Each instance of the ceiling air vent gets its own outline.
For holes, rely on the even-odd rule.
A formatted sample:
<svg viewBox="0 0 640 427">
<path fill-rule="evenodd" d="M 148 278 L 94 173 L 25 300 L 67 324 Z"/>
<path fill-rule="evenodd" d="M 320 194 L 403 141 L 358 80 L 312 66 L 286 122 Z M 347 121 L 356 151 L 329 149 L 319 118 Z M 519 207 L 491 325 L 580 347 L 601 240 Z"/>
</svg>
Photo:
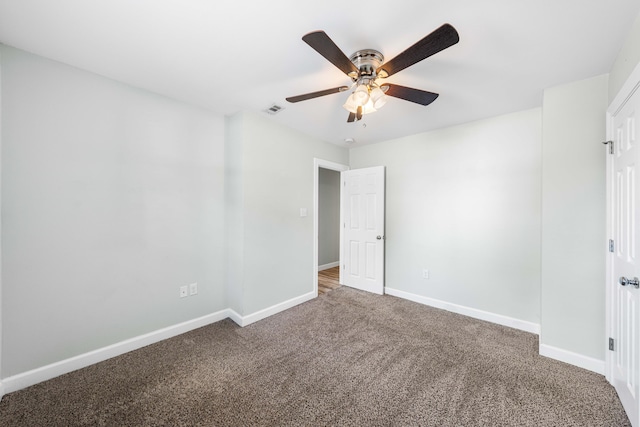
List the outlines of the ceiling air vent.
<svg viewBox="0 0 640 427">
<path fill-rule="evenodd" d="M 266 109 L 265 112 L 271 115 L 274 115 L 284 109 L 284 107 L 282 107 L 276 104 L 273 104 L 273 105 Z"/>
</svg>

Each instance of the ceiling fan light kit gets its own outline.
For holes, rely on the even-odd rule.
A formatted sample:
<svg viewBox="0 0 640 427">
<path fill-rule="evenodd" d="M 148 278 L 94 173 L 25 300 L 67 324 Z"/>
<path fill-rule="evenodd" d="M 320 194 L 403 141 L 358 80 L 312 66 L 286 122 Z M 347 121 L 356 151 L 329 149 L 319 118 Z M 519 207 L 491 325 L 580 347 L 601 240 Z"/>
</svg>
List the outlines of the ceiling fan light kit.
<svg viewBox="0 0 640 427">
<path fill-rule="evenodd" d="M 377 77 L 376 71 L 384 61 L 383 55 L 378 51 L 371 49 L 366 49 L 353 53 L 349 59 L 359 70 L 358 74 L 348 73 L 353 80 L 353 84 L 356 88 L 348 98 L 343 107 L 349 112 L 354 113 L 358 113 L 358 107 L 362 107 L 361 114 L 368 114 L 376 111 L 386 103 L 386 96 L 383 89 L 381 89 L 375 81 Z"/>
<path fill-rule="evenodd" d="M 360 120 L 364 114 L 375 112 L 385 104 L 388 96 L 395 97 L 422 105 L 428 105 L 437 98 L 438 94 L 398 85 L 383 83 L 379 81 L 455 44 L 459 41 L 459 36 L 454 27 L 449 24 L 444 24 L 392 59 L 385 63 L 383 54 L 373 49 L 364 49 L 356 52 L 348 58 L 329 37 L 324 31 L 317 31 L 306 34 L 302 39 L 310 46 L 343 72 L 353 81 L 351 87 L 344 86 L 286 98 L 287 101 L 293 103 L 341 92 L 355 88 L 349 96 L 343 106 L 349 113 L 347 121 L 352 122 Z"/>
<path fill-rule="evenodd" d="M 374 112 L 381 108 L 386 102 L 386 96 L 383 90 L 374 83 L 370 83 L 359 85 L 357 88 L 347 99 L 343 106 L 348 112 L 357 113 L 358 107 L 362 107 L 362 114 L 366 114 Z"/>
</svg>

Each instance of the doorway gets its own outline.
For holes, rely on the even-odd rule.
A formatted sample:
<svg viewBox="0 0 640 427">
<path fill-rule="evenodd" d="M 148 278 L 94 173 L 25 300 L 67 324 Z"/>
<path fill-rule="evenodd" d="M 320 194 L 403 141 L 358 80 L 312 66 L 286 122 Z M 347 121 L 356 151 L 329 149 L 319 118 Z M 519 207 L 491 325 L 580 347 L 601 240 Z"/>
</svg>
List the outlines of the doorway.
<svg viewBox="0 0 640 427">
<path fill-rule="evenodd" d="M 340 286 L 339 279 L 340 267 L 340 206 L 341 190 L 340 186 L 341 178 L 341 172 L 329 169 L 319 168 L 318 209 L 318 295 L 323 294 L 335 289 Z"/>
<path fill-rule="evenodd" d="M 318 272 L 338 268 L 338 284 L 342 284 L 340 264 L 342 259 L 342 229 L 340 225 L 342 221 L 342 214 L 340 194 L 340 173 L 350 168 L 346 165 L 319 159 L 314 159 L 314 233 L 313 290 L 316 296 L 319 294 L 318 283 Z M 337 193 L 337 200 L 334 198 Z"/>
</svg>

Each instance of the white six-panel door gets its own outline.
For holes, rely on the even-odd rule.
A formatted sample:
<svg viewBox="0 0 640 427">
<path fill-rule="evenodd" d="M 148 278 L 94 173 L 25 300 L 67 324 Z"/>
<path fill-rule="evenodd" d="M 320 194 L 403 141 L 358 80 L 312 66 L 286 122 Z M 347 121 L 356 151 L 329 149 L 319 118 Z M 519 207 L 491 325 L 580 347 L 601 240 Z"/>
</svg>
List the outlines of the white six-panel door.
<svg viewBox="0 0 640 427">
<path fill-rule="evenodd" d="M 640 275 L 640 236 L 639 232 L 640 220 L 638 205 L 640 201 L 640 139 L 640 133 L 637 128 L 640 124 L 640 91 L 636 91 L 626 102 L 620 110 L 614 114 L 611 121 L 613 141 L 613 164 L 610 170 L 611 205 L 610 218 L 613 236 L 612 268 L 609 276 L 610 314 L 610 327 L 613 341 L 613 352 L 609 360 L 613 384 L 633 426 L 640 427 L 640 312 L 640 289 L 636 288 L 635 282 Z"/>
<path fill-rule="evenodd" d="M 343 243 L 342 280 L 344 285 L 379 294 L 384 294 L 384 214 L 385 192 L 385 170 L 383 166 L 379 166 L 342 172 L 343 216 Z"/>
</svg>

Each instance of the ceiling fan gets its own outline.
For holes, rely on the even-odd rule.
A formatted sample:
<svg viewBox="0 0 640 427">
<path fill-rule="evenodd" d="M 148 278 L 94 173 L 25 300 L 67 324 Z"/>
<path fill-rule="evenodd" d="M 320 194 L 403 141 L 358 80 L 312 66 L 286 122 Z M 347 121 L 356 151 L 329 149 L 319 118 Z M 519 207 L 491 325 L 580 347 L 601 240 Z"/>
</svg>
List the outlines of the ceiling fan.
<svg viewBox="0 0 640 427">
<path fill-rule="evenodd" d="M 459 41 L 459 36 L 454 27 L 449 24 L 444 24 L 389 61 L 384 62 L 384 57 L 379 51 L 372 49 L 366 49 L 360 50 L 347 57 L 329 37 L 324 31 L 317 31 L 309 33 L 302 37 L 305 42 L 353 80 L 351 86 L 342 86 L 286 98 L 288 102 L 294 103 L 336 93 L 344 92 L 355 88 L 343 106 L 349 113 L 347 122 L 353 122 L 361 119 L 364 114 L 376 111 L 386 102 L 386 97 L 390 96 L 402 99 L 422 105 L 427 105 L 434 101 L 439 95 L 435 93 L 389 83 L 381 83 L 380 81 L 416 63 L 453 45 Z"/>
</svg>

